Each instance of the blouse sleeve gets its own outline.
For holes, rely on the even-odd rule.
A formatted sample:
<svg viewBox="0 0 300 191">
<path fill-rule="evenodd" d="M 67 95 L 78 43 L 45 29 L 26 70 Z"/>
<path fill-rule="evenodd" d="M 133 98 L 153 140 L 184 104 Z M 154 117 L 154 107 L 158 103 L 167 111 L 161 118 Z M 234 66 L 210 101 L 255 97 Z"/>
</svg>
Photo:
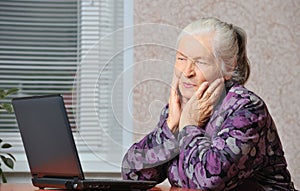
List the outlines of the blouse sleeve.
<svg viewBox="0 0 300 191">
<path fill-rule="evenodd" d="M 214 134 L 207 135 L 204 130 L 195 126 L 186 126 L 179 134 L 179 144 L 180 150 L 178 171 L 183 183 L 189 187 L 199 188 L 205 190 L 231 190 L 240 184 L 254 172 L 263 162 L 261 153 L 265 152 L 263 140 L 265 135 L 262 130 L 268 121 L 268 112 L 262 100 L 256 97 L 242 98 L 226 111 L 227 115 L 220 115 L 206 127 L 213 126 L 216 130 Z"/>
<path fill-rule="evenodd" d="M 166 122 L 167 114 L 167 105 L 161 114 L 160 121 L 155 129 L 140 141 L 132 145 L 124 156 L 122 164 L 122 173 L 123 179 L 142 180 L 149 180 L 156 181 L 159 183 L 166 179 L 167 175 L 168 162 L 179 154 L 179 150 L 178 141 L 168 127 Z"/>
</svg>

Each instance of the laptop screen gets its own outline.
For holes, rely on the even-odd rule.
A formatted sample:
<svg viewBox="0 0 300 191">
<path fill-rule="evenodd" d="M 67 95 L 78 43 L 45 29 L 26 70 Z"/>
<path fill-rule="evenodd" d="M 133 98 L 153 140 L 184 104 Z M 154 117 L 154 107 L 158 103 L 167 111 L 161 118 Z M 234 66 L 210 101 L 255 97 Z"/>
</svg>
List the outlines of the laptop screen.
<svg viewBox="0 0 300 191">
<path fill-rule="evenodd" d="M 24 146 L 32 175 L 40 177 L 77 177 L 81 179 L 84 178 L 78 156 L 71 129 L 62 97 L 58 95 L 53 95 L 51 96 L 44 96 L 21 98 L 16 98 L 12 100 L 12 102 L 17 120 Z"/>
</svg>

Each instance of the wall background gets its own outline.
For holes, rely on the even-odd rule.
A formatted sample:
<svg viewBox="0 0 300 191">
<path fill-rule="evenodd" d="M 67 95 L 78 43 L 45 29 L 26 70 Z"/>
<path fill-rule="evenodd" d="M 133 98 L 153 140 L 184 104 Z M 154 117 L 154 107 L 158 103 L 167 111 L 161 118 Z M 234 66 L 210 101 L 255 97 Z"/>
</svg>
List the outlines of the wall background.
<svg viewBox="0 0 300 191">
<path fill-rule="evenodd" d="M 134 70 L 134 81 L 135 87 L 132 92 L 134 100 L 133 104 L 134 108 L 133 116 L 135 120 L 134 127 L 135 133 L 135 140 L 139 139 L 155 127 L 161 109 L 168 100 L 169 92 L 169 84 L 172 74 L 172 66 L 174 58 L 174 51 L 171 45 L 177 35 L 176 27 L 181 29 L 196 18 L 211 16 L 217 17 L 224 21 L 237 25 L 245 29 L 248 35 L 248 54 L 251 64 L 251 76 L 246 86 L 264 99 L 276 123 L 283 145 L 291 174 L 296 187 L 300 189 L 300 141 L 299 137 L 300 133 L 300 101 L 299 97 L 300 81 L 300 0 L 286 0 L 284 3 L 280 0 L 266 1 L 262 0 L 250 1 L 226 0 L 213 0 L 209 1 L 203 0 L 158 0 L 154 1 L 134 0 L 134 25 L 144 24 L 145 27 L 135 27 Z M 156 23 L 149 28 L 147 23 Z M 166 42 L 161 45 L 156 44 L 161 41 Z"/>
</svg>

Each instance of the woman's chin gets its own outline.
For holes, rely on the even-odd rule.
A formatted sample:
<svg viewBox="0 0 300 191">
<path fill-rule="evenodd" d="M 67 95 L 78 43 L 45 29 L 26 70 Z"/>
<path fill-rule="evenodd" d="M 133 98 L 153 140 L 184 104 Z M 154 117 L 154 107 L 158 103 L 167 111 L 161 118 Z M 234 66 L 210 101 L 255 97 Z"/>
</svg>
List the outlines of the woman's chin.
<svg viewBox="0 0 300 191">
<path fill-rule="evenodd" d="M 181 95 L 183 99 L 188 100 L 192 97 L 195 92 L 193 88 L 187 88 L 180 86 L 179 85 L 179 90 Z"/>
<path fill-rule="evenodd" d="M 187 101 L 193 96 L 194 92 L 186 92 L 181 94 L 183 99 Z"/>
</svg>

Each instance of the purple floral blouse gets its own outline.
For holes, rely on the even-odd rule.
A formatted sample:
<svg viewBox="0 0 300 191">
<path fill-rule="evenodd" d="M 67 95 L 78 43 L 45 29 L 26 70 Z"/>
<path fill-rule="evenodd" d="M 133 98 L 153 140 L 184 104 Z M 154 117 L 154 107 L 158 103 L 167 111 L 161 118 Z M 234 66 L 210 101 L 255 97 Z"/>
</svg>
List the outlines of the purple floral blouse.
<svg viewBox="0 0 300 191">
<path fill-rule="evenodd" d="M 287 165 L 281 143 L 274 123 L 263 100 L 241 85 L 235 85 L 227 89 L 227 93 L 225 97 L 215 110 L 209 121 L 203 129 L 195 126 L 186 126 L 178 134 L 173 134 L 168 127 L 166 121 L 168 114 L 168 106 L 165 107 L 161 113 L 160 120 L 156 128 L 139 142 L 132 145 L 123 158 L 122 169 L 122 175 L 124 179 L 143 180 L 154 180 L 159 183 L 163 181 L 167 178 L 172 186 L 196 189 L 221 191 L 222 190 L 243 190 L 251 184 L 254 190 L 277 191 L 290 191 L 295 189 L 291 180 L 290 174 L 287 169 Z"/>
</svg>

